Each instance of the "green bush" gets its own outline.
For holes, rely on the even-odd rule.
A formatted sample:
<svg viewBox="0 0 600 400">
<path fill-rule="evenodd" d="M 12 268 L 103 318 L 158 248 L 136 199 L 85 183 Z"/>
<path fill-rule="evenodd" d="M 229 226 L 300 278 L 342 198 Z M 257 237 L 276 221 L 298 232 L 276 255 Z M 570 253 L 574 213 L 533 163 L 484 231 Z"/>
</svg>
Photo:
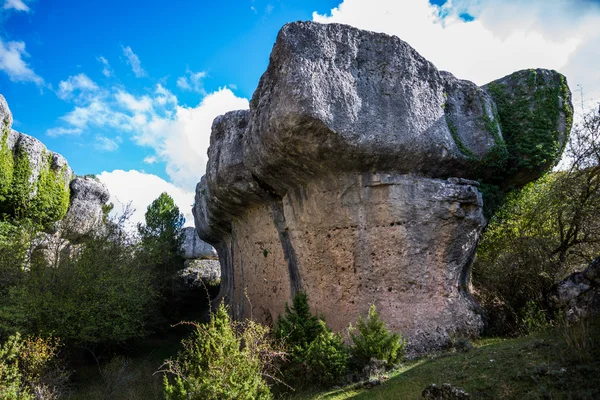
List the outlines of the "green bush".
<svg viewBox="0 0 600 400">
<path fill-rule="evenodd" d="M 323 321 L 319 321 L 322 330 L 316 338 L 311 342 L 306 351 L 306 364 L 314 382 L 327 385 L 336 382 L 347 373 L 348 355 L 348 349 L 344 344 L 340 334 L 331 332 L 326 326 Z"/>
<path fill-rule="evenodd" d="M 389 367 L 400 360 L 403 356 L 403 350 L 406 343 L 399 334 L 389 332 L 386 327 L 384 322 L 380 320 L 379 314 L 373 304 L 370 308 L 366 321 L 359 315 L 356 327 L 350 326 L 350 336 L 353 342 L 350 351 L 353 366 L 358 369 L 361 369 L 368 365 L 371 359 L 375 359 L 385 361 Z"/>
<path fill-rule="evenodd" d="M 488 334 L 519 334 L 533 330 L 542 318 L 532 314 L 531 302 L 542 305 L 549 291 L 555 283 L 572 273 L 584 269 L 600 252 L 600 228 L 598 216 L 600 212 L 600 115 L 593 113 L 584 116 L 572 131 L 560 171 L 548 173 L 537 181 L 528 184 L 520 191 L 509 194 L 506 202 L 491 219 L 478 247 L 473 268 L 473 282 L 478 294 L 478 299 L 488 313 Z"/>
<path fill-rule="evenodd" d="M 49 400 L 58 398 L 64 390 L 69 374 L 57 358 L 57 354 L 60 344 L 59 340 L 28 337 L 24 339 L 18 333 L 9 337 L 7 341 L 0 346 L 0 399 L 30 400 L 35 398 Z"/>
<path fill-rule="evenodd" d="M 23 344 L 19 334 L 10 337 L 0 348 L 0 399 L 13 399 L 26 400 L 33 399 L 28 387 L 23 382 L 22 372 L 19 367 L 20 356 L 19 355 Z"/>
<path fill-rule="evenodd" d="M 73 249 L 71 255 L 62 258 L 60 262 L 50 265 L 41 257 L 29 260 L 26 265 L 19 265 L 14 272 L 16 277 L 7 285 L 0 308 L 0 335 L 8 336 L 18 331 L 29 334 L 54 335 L 71 344 L 100 344 L 121 343 L 130 339 L 143 336 L 147 333 L 146 324 L 153 305 L 154 293 L 149 272 L 136 263 L 136 247 L 122 225 L 110 223 Z M 64 243 L 57 243 L 59 251 Z"/>
<path fill-rule="evenodd" d="M 183 349 L 174 360 L 168 360 L 165 365 L 167 373 L 164 377 L 164 397 L 169 400 L 190 399 L 206 400 L 271 399 L 272 395 L 264 376 L 273 376 L 273 360 L 282 354 L 275 350 L 269 336 L 269 328 L 250 321 L 240 325 L 232 321 L 224 305 L 221 305 L 206 324 L 194 324 L 196 329 L 192 337 L 182 340 Z"/>
<path fill-rule="evenodd" d="M 285 375 L 287 380 L 297 384 L 308 381 L 326 384 L 332 383 L 346 373 L 347 351 L 340 335 L 334 334 L 318 316 L 312 314 L 309 307 L 307 293 L 299 292 L 294 296 L 292 307 L 286 306 L 284 315 L 278 317 L 275 333 L 277 338 L 284 341 L 289 355 L 288 362 L 285 368 Z"/>
</svg>

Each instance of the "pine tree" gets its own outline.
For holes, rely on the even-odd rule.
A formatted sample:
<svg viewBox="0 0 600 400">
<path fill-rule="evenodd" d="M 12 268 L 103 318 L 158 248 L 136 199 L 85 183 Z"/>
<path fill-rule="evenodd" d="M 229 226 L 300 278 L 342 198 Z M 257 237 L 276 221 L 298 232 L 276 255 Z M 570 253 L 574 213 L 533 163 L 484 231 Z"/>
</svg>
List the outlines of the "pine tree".
<svg viewBox="0 0 600 400">
<path fill-rule="evenodd" d="M 405 342 L 399 334 L 389 332 L 384 321 L 380 320 L 379 314 L 376 310 L 376 308 L 373 304 L 370 308 L 366 321 L 360 315 L 356 327 L 350 327 L 350 336 L 353 342 L 353 345 L 350 350 L 353 363 L 357 368 L 361 368 L 367 365 L 372 358 L 385 361 L 390 366 L 402 357 Z"/>
</svg>

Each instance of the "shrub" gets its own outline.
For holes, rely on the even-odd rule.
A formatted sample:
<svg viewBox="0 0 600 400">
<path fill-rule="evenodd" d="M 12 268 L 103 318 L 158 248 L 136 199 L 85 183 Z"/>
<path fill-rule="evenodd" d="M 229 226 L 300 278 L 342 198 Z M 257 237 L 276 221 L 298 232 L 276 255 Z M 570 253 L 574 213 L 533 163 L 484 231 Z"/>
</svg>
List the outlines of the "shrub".
<svg viewBox="0 0 600 400">
<path fill-rule="evenodd" d="M 66 382 L 70 375 L 57 358 L 57 354 L 60 344 L 59 340 L 28 337 L 24 339 L 17 333 L 9 338 L 0 348 L 0 399 L 31 399 L 35 398 L 49 400 L 58 398 L 64 390 Z"/>
<path fill-rule="evenodd" d="M 347 351 L 340 335 L 332 333 L 323 320 L 310 312 L 307 293 L 299 292 L 294 296 L 292 307 L 286 306 L 284 315 L 278 317 L 275 333 L 277 338 L 284 341 L 289 355 L 285 376 L 288 381 L 295 383 L 310 381 L 326 384 L 332 383 L 346 373 Z"/>
<path fill-rule="evenodd" d="M 306 351 L 306 363 L 311 375 L 317 383 L 324 384 L 331 384 L 336 382 L 347 373 L 348 353 L 348 349 L 343 343 L 341 335 L 330 331 L 322 320 L 318 322 L 322 325 L 322 332 L 311 342 Z"/>
<path fill-rule="evenodd" d="M 534 301 L 529 301 L 526 305 L 521 311 L 521 324 L 524 334 L 529 334 L 538 332 L 548 327 L 548 324 L 545 313 L 541 306 Z"/>
<path fill-rule="evenodd" d="M 550 172 L 538 180 L 527 185 L 520 191 L 509 194 L 507 201 L 492 218 L 479 244 L 473 269 L 473 281 L 490 315 L 490 325 L 495 328 L 493 334 L 514 334 L 523 333 L 522 319 L 527 318 L 531 302 L 542 304 L 549 291 L 555 283 L 571 273 L 585 268 L 600 251 L 600 221 L 597 217 L 600 213 L 600 114 L 587 114 L 572 130 L 560 171 Z M 495 321 L 505 321 L 502 328 Z"/>
<path fill-rule="evenodd" d="M 224 305 L 221 305 L 206 324 L 194 324 L 195 332 L 191 337 L 182 341 L 183 349 L 174 360 L 168 360 L 165 364 L 167 373 L 164 377 L 164 392 L 166 399 L 200 399 L 204 400 L 251 399 L 271 399 L 272 395 L 265 376 L 274 376 L 274 360 L 283 354 L 276 350 L 269 336 L 269 328 L 248 320 L 243 324 L 238 324 L 232 321 Z"/>
<path fill-rule="evenodd" d="M 135 254 L 136 247 L 123 227 L 124 221 L 109 224 L 81 243 L 72 255 L 51 266 L 42 259 L 30 262 L 27 270 L 20 266 L 21 276 L 6 289 L 5 301 L 0 304 L 0 333 L 7 335 L 19 332 L 38 335 L 56 335 L 70 344 L 98 344 L 121 343 L 132 338 L 144 336 L 147 332 L 146 325 L 154 297 L 149 272 L 136 263 Z"/>
<path fill-rule="evenodd" d="M 399 334 L 389 332 L 386 327 L 384 322 L 380 320 L 379 314 L 376 310 L 376 308 L 373 304 L 370 308 L 366 321 L 359 315 L 356 327 L 350 326 L 350 334 L 353 344 L 350 349 L 353 364 L 355 368 L 361 369 L 368 365 L 372 358 L 385 361 L 389 367 L 403 357 L 403 349 L 406 343 Z"/>
<path fill-rule="evenodd" d="M 22 345 L 20 335 L 10 336 L 9 338 L 0 348 L 0 398 L 5 399 L 22 399 L 24 400 L 33 399 L 28 387 L 23 383 L 22 372 L 19 368 L 19 355 Z"/>
</svg>

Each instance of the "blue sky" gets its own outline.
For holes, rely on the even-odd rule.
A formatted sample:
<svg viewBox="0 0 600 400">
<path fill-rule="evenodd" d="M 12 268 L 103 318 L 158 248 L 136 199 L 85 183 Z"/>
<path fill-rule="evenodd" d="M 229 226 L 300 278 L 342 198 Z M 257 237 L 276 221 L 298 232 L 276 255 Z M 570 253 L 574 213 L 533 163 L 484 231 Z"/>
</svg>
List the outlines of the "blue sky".
<svg viewBox="0 0 600 400">
<path fill-rule="evenodd" d="M 118 204 L 131 202 L 139 211 L 133 220 L 139 220 L 148 203 L 164 189 L 173 195 L 191 224 L 189 207 L 192 203 L 194 186 L 204 172 L 212 118 L 229 110 L 245 107 L 267 65 L 269 54 L 278 31 L 284 23 L 299 20 L 339 22 L 399 36 L 439 67 L 480 85 L 522 68 L 541 67 L 557 69 L 567 76 L 576 101 L 580 101 L 579 84 L 583 89 L 584 107 L 593 107 L 600 98 L 600 0 L 455 0 L 451 2 L 420 0 L 253 0 L 205 1 L 107 0 L 0 0 L 0 92 L 6 98 L 16 120 L 12 128 L 39 138 L 52 150 L 63 154 L 77 174 L 95 173 L 106 183 Z"/>
</svg>

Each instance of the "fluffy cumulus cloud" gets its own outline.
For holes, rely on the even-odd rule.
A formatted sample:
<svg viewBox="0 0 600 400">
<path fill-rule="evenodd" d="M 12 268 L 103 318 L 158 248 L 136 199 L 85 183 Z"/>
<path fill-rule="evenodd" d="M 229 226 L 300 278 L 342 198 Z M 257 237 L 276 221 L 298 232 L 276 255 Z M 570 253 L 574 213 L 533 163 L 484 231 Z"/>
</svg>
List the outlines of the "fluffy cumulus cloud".
<svg viewBox="0 0 600 400">
<path fill-rule="evenodd" d="M 131 47 L 127 46 L 122 48 L 123 49 L 123 53 L 135 76 L 139 78 L 140 77 L 148 76 L 146 72 L 141 66 L 141 62 L 138 56 L 132 51 Z"/>
<path fill-rule="evenodd" d="M 326 15 L 312 14 L 315 21 L 327 23 L 336 22 L 348 24 L 361 28 L 396 35 L 407 42 L 439 68 L 451 72 L 460 78 L 471 80 L 481 85 L 520 69 L 541 67 L 558 70 L 566 75 L 572 91 L 580 84 L 586 90 L 588 103 L 593 104 L 600 98 L 600 55 L 600 4 L 584 0 L 532 0 L 527 2 L 518 0 L 460 0 L 448 1 L 442 6 L 431 5 L 428 0 L 345 0 Z"/>
<path fill-rule="evenodd" d="M 25 60 L 29 56 L 25 48 L 25 43 L 21 41 L 12 41 L 6 42 L 0 37 L 0 70 L 7 74 L 10 80 L 14 82 L 32 82 L 40 86 L 44 85 L 44 80 L 34 72 Z"/>
<path fill-rule="evenodd" d="M 203 97 L 199 104 L 194 107 L 179 105 L 177 97 L 159 83 L 152 91 L 142 95 L 135 95 L 122 88 L 100 89 L 61 118 L 65 125 L 48 130 L 47 134 L 54 136 L 79 133 L 94 129 L 109 129 L 129 134 L 129 138 L 139 145 L 151 148 L 155 152 L 143 161 L 150 164 L 160 161 L 165 162 L 167 175 L 174 184 L 189 191 L 193 190 L 205 170 L 212 122 L 215 117 L 235 109 L 248 109 L 248 99 L 237 97 L 229 88 L 222 88 Z M 96 140 L 96 148 L 106 151 L 116 151 L 120 142 L 104 137 Z"/>
<path fill-rule="evenodd" d="M 166 192 L 172 197 L 179 208 L 186 218 L 186 226 L 193 226 L 193 217 L 191 211 L 195 192 L 182 189 L 166 181 L 155 175 L 145 173 L 134 170 L 127 171 L 121 170 L 115 170 L 111 172 L 105 171 L 97 176 L 107 187 L 111 193 L 111 197 L 110 201 L 116 205 L 113 211 L 116 215 L 122 214 L 129 203 L 135 211 L 130 219 L 130 223 L 134 225 L 140 222 L 144 222 L 144 215 L 149 204 L 162 193 Z"/>
</svg>

